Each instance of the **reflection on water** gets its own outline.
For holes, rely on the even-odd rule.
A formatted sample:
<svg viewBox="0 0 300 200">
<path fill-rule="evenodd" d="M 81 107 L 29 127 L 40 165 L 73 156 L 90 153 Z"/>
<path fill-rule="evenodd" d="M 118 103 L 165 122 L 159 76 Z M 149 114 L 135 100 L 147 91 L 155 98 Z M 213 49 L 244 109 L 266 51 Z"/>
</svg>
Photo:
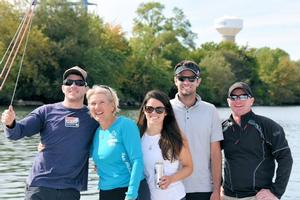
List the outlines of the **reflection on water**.
<svg viewBox="0 0 300 200">
<path fill-rule="evenodd" d="M 0 199 L 13 200 L 20 200 L 24 198 L 24 191 L 25 181 L 36 151 L 37 151 L 37 145 L 39 141 L 39 137 L 37 136 L 16 141 L 8 141 L 4 135 L 1 126 L 0 139 Z M 255 107 L 253 111 L 259 114 L 264 115 L 269 117 L 281 124 L 285 129 L 294 160 L 294 164 L 289 184 L 286 192 L 282 199 L 283 200 L 295 200 L 300 199 L 300 194 L 299 190 L 300 186 L 300 149 L 295 146 L 300 143 L 300 107 L 293 107 Z M 90 167 L 88 191 L 82 193 L 82 200 L 98 200 L 98 195 L 97 186 L 98 178 L 93 168 L 92 161 Z M 218 108 L 219 112 L 222 119 L 226 118 L 229 114 L 229 108 Z M 28 108 L 17 111 L 19 117 L 23 116 L 32 109 Z M 136 119 L 136 111 L 125 111 L 125 114 Z"/>
</svg>

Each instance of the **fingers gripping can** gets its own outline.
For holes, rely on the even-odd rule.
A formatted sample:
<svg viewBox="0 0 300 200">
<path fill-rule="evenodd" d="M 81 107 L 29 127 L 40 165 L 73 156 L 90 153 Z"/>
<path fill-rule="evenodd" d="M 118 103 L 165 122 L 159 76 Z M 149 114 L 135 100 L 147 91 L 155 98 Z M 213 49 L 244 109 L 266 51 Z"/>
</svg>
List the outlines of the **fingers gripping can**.
<svg viewBox="0 0 300 200">
<path fill-rule="evenodd" d="M 163 175 L 164 177 L 164 167 L 163 162 L 156 162 L 154 167 L 155 177 L 155 184 L 156 188 L 160 188 L 159 185 L 160 179 Z"/>
</svg>

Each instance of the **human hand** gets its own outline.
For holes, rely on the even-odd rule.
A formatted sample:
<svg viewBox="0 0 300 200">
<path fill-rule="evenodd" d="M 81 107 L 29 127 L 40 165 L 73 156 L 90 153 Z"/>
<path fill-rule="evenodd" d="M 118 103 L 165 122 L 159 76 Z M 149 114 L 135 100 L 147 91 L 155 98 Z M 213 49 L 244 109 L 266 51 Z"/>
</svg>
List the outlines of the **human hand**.
<svg viewBox="0 0 300 200">
<path fill-rule="evenodd" d="M 220 191 L 213 191 L 210 197 L 210 200 L 220 200 Z"/>
<path fill-rule="evenodd" d="M 256 195 L 256 199 L 259 200 L 278 200 L 278 198 L 268 189 L 261 189 Z"/>
<path fill-rule="evenodd" d="M 168 188 L 168 187 L 172 182 L 172 177 L 170 176 L 162 176 L 160 179 L 159 185 L 160 189 L 164 189 L 163 190 Z"/>
<path fill-rule="evenodd" d="M 221 185 L 220 192 L 220 200 L 224 200 L 224 190 L 222 186 Z"/>
<path fill-rule="evenodd" d="M 45 149 L 45 145 L 40 142 L 41 143 L 39 143 L 37 148 L 39 152 L 41 152 Z"/>
<path fill-rule="evenodd" d="M 12 105 L 10 105 L 8 109 L 4 110 L 4 112 L 2 114 L 1 118 L 1 122 L 5 124 L 8 127 L 12 127 L 13 124 L 16 117 L 15 112 Z"/>
</svg>

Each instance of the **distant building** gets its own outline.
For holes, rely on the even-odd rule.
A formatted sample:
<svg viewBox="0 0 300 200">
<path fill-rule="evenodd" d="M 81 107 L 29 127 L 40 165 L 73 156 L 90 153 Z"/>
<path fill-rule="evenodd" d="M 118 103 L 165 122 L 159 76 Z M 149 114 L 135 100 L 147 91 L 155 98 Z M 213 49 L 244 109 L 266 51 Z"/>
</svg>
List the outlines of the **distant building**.
<svg viewBox="0 0 300 200">
<path fill-rule="evenodd" d="M 235 36 L 240 32 L 243 27 L 243 20 L 237 17 L 229 16 L 225 16 L 215 20 L 215 27 L 216 29 L 222 36 L 223 41 L 228 41 L 235 42 Z"/>
<path fill-rule="evenodd" d="M 90 0 L 67 0 L 71 3 L 76 4 L 82 4 L 83 8 L 87 11 L 88 11 L 88 7 L 89 5 L 93 5 L 97 6 L 97 3 L 89 1 Z"/>
</svg>

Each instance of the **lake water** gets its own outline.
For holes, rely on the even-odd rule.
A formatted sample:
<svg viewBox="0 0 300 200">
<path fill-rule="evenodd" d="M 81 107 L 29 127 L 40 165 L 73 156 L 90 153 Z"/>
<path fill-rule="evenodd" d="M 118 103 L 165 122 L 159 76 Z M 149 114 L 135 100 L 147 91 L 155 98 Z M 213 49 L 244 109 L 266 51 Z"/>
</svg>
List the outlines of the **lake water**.
<svg viewBox="0 0 300 200">
<path fill-rule="evenodd" d="M 4 135 L 1 126 L 0 137 L 0 200 L 20 200 L 24 199 L 24 191 L 25 181 L 35 154 L 37 150 L 37 145 L 40 137 L 36 136 L 30 138 L 26 138 L 18 141 L 8 141 Z M 253 110 L 258 114 L 264 115 L 269 117 L 276 121 L 284 127 L 290 147 L 292 151 L 294 162 L 293 169 L 287 189 L 281 200 L 300 200 L 300 148 L 296 148 L 300 143 L 300 106 L 292 106 L 290 107 L 254 107 Z M 90 167 L 88 191 L 82 193 L 81 200 L 97 200 L 98 198 L 97 184 L 98 178 L 92 167 Z M 222 119 L 226 118 L 230 112 L 228 108 L 217 108 Z M 30 112 L 31 108 L 23 108 L 16 111 L 19 118 Z M 136 117 L 136 111 L 123 111 L 124 114 L 131 117 Z M 4 108 L 0 108 L 1 114 L 3 109 Z"/>
</svg>

